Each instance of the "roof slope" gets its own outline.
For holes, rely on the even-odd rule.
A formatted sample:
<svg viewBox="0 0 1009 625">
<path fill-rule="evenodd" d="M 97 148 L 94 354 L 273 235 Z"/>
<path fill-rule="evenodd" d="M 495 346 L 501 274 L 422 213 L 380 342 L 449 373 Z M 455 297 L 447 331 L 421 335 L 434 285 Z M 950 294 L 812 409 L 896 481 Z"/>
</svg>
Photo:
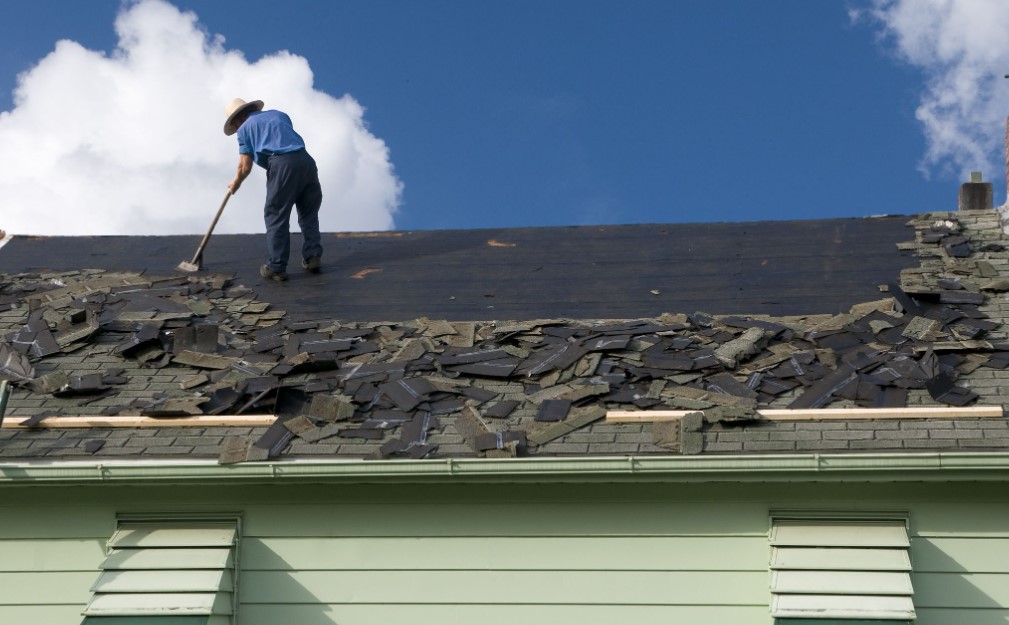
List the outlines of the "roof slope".
<svg viewBox="0 0 1009 625">
<path fill-rule="evenodd" d="M 898 250 L 894 244 L 912 237 L 904 216 L 883 218 L 739 223 L 607 226 L 333 234 L 324 235 L 325 271 L 315 276 L 292 270 L 289 283 L 264 285 L 257 272 L 264 246 L 262 235 L 229 235 L 213 237 L 204 256 L 208 271 L 234 276 L 235 282 L 256 290 L 259 297 L 299 318 L 329 317 L 355 321 L 397 321 L 421 317 L 454 320 L 528 319 L 566 317 L 582 319 L 650 317 L 669 312 L 747 313 L 783 315 L 844 312 L 856 302 L 874 298 L 877 284 L 893 280 L 900 270 L 917 264 L 911 256 Z M 163 237 L 77 237 L 15 238 L 0 251 L 0 272 L 15 273 L 40 269 L 65 271 L 93 268 L 161 275 L 172 274 L 178 261 L 191 258 L 199 237 L 167 236 Z"/>
<path fill-rule="evenodd" d="M 757 407 L 886 406 L 1000 404 L 999 373 L 1008 363 L 1002 301 L 985 293 L 1003 290 L 1009 259 L 997 214 L 989 211 L 922 216 L 906 229 L 907 218 L 760 223 L 415 233 L 336 237 L 326 273 L 248 289 L 244 277 L 157 275 L 184 256 L 185 237 L 15 240 L 1 251 L 0 329 L 8 329 L 0 346 L 0 374 L 17 382 L 8 412 L 42 421 L 51 414 L 166 415 L 277 412 L 279 423 L 267 428 L 119 428 L 3 430 L 0 434 L 0 458 L 65 457 L 85 455 L 214 457 L 230 462 L 296 455 L 357 457 L 770 452 L 1005 448 L 1009 438 L 1004 419 L 911 419 L 880 421 L 769 422 L 756 416 Z M 665 424 L 613 424 L 603 421 L 607 409 L 703 409 L 704 415 Z M 254 270 L 249 237 L 222 237 L 216 269 Z M 62 268 L 60 275 L 24 271 L 43 266 Z M 141 276 L 136 259 L 160 264 Z"/>
</svg>

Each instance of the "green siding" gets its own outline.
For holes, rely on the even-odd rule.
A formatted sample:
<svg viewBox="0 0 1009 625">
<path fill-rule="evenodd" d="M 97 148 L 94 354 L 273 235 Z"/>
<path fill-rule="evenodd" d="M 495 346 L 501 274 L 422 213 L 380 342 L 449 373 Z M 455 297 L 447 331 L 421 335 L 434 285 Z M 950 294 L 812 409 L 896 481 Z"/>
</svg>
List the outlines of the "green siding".
<svg viewBox="0 0 1009 625">
<path fill-rule="evenodd" d="M 916 506 L 915 513 L 910 519 L 912 535 L 920 537 L 964 538 L 968 537 L 983 538 L 1009 538 L 1009 504 L 1002 502 L 995 503 L 989 500 L 972 501 L 967 509 L 961 504 L 950 502 L 924 502 Z"/>
<path fill-rule="evenodd" d="M 767 602 L 767 577 L 766 573 L 708 572 L 545 571 L 405 571 L 242 572 L 240 603 L 306 603 L 315 599 L 327 604 L 378 603 L 401 604 L 492 604 L 514 601 L 531 604 L 604 605 L 634 604 L 642 605 L 760 605 Z"/>
<path fill-rule="evenodd" d="M 30 507 L 14 506 L 0 506 L 0 540 L 15 539 L 27 539 L 36 540 L 40 538 L 65 539 L 91 538 L 100 540 L 103 546 L 109 538 L 114 527 L 114 509 L 100 505 L 79 505 L 71 504 L 62 507 L 55 502 L 48 502 L 42 505 L 34 505 Z"/>
<path fill-rule="evenodd" d="M 583 624 L 699 622 L 771 625 L 768 530 L 772 512 L 786 510 L 898 511 L 909 515 L 916 625 L 990 625 L 1009 624 L 1009 489 L 1001 484 L 638 484 L 415 485 L 174 487 L 170 485 L 7 488 L 0 509 L 0 622 L 79 623 L 119 513 L 241 513 L 243 533 L 239 546 L 238 619 L 241 624 L 358 625 L 377 623 L 479 622 L 485 625 L 573 622 Z"/>
<path fill-rule="evenodd" d="M 977 574 L 957 571 L 945 573 L 925 573 L 912 575 L 912 583 L 915 589 L 916 604 L 923 607 L 994 608 L 1004 606 L 1009 608 L 1009 574 Z"/>
<path fill-rule="evenodd" d="M 60 624 L 77 625 L 82 621 L 81 611 L 84 605 L 34 605 L 30 606 L 24 605 L 0 605 L 0 622 L 18 625 L 39 624 Z"/>
<path fill-rule="evenodd" d="M 0 540 L 0 572 L 27 572 L 51 570 L 58 570 L 68 563 L 79 563 L 90 568 L 90 563 L 103 558 L 105 539 L 62 540 L 54 539 L 36 539 L 32 540 L 17 539 L 13 540 Z M 0 533 L 4 529 L 0 527 Z M 1 521 L 0 526 L 5 524 Z"/>
<path fill-rule="evenodd" d="M 741 625 L 754 624 L 771 625 L 767 607 L 650 606 L 546 605 L 512 605 L 503 602 L 489 605 L 348 605 L 330 606 L 308 605 L 248 606 L 240 612 L 241 625 L 276 625 L 280 623 L 296 623 L 300 625 L 404 625 L 437 624 L 521 625 L 540 624 L 614 625 L 618 624 L 649 625 L 693 624 L 710 623 Z"/>
<path fill-rule="evenodd" d="M 978 573 L 1009 573 L 1009 538 L 987 537 L 973 537 L 971 538 L 917 538 L 912 541 L 912 551 L 914 555 L 913 568 L 919 572 L 943 572 L 960 569 Z"/>
<path fill-rule="evenodd" d="M 72 604 L 86 602 L 90 596 L 89 589 L 95 578 L 94 573 L 89 571 L 76 572 L 58 571 L 41 571 L 37 572 L 0 573 L 0 605 L 9 604 Z M 45 592 L 38 592 L 40 588 L 45 588 Z"/>
<path fill-rule="evenodd" d="M 917 617 L 913 625 L 1004 625 L 1009 623 L 1009 609 L 966 610 L 962 609 L 920 609 L 916 611 Z"/>
<path fill-rule="evenodd" d="M 313 505 L 295 505 L 288 507 L 264 507 L 245 519 L 245 536 L 369 536 L 373 537 L 418 536 L 464 537 L 469 536 L 656 536 L 767 535 L 767 504 L 723 502 L 707 503 L 642 502 L 623 503 L 617 508 L 607 508 L 603 502 L 534 502 L 519 504 L 502 501 L 498 503 L 475 502 L 421 503 L 410 504 L 407 511 L 403 504 L 380 504 L 365 502 L 351 504 Z"/>
<path fill-rule="evenodd" d="M 433 570 L 598 570 L 602 561 L 611 570 L 638 571 L 667 571 L 674 567 L 680 570 L 707 571 L 739 570 L 740 562 L 750 562 L 754 572 L 767 572 L 768 543 L 764 534 L 744 537 L 733 536 L 569 537 L 415 537 L 411 538 L 321 537 L 280 538 L 276 537 L 245 538 L 242 543 L 242 560 L 244 570 L 304 571 L 334 569 L 336 563 L 344 563 L 347 570 L 395 570 L 402 569 Z"/>
</svg>

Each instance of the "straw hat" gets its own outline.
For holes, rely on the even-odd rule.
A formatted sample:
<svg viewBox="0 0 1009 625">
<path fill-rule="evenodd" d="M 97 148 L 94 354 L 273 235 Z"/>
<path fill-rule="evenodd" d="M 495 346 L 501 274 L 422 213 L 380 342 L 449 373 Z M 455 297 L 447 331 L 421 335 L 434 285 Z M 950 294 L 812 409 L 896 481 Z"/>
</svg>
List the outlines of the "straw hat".
<svg viewBox="0 0 1009 625">
<path fill-rule="evenodd" d="M 224 133 L 229 136 L 233 135 L 237 132 L 238 128 L 234 123 L 235 118 L 240 114 L 251 109 L 261 111 L 264 107 L 263 101 L 259 100 L 246 102 L 240 98 L 236 98 L 226 106 L 226 120 L 224 126 Z"/>
</svg>

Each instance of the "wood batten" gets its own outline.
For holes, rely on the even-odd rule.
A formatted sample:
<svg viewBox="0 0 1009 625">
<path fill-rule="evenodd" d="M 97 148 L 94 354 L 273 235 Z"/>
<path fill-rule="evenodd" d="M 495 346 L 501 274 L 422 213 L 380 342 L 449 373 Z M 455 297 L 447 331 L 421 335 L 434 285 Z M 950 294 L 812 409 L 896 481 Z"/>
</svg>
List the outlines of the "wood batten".
<svg viewBox="0 0 1009 625">
<path fill-rule="evenodd" d="M 764 409 L 756 411 L 755 418 L 777 421 L 844 420 L 907 419 L 930 418 L 1003 418 L 1003 407 L 997 406 L 948 407 L 928 407 L 891 408 L 833 408 L 811 409 Z M 607 411 L 606 422 L 613 423 L 634 423 L 678 420 L 688 414 L 704 411 L 679 410 Z"/>
<path fill-rule="evenodd" d="M 30 417 L 7 417 L 2 424 L 3 429 L 52 428 L 100 428 L 187 427 L 267 427 L 273 424 L 277 417 L 273 415 L 215 415 L 209 416 L 165 417 L 130 416 L 52 416 L 29 425 Z"/>
</svg>

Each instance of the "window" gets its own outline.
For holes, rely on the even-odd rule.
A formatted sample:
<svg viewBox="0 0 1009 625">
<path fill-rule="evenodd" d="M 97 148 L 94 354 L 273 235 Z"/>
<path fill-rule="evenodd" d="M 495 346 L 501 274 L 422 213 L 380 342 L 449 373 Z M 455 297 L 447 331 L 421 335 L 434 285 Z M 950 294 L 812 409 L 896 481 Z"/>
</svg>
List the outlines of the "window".
<svg viewBox="0 0 1009 625">
<path fill-rule="evenodd" d="M 773 520 L 771 534 L 771 573 L 772 615 L 780 625 L 878 623 L 910 623 L 915 617 L 910 576 L 909 542 L 905 519 L 841 519 L 778 517 Z"/>
<path fill-rule="evenodd" d="M 108 543 L 107 556 L 101 567 L 102 571 L 92 588 L 93 595 L 84 612 L 84 625 L 232 625 L 235 608 L 237 573 L 236 549 L 239 522 L 233 518 L 229 520 L 121 520 Z"/>
</svg>

